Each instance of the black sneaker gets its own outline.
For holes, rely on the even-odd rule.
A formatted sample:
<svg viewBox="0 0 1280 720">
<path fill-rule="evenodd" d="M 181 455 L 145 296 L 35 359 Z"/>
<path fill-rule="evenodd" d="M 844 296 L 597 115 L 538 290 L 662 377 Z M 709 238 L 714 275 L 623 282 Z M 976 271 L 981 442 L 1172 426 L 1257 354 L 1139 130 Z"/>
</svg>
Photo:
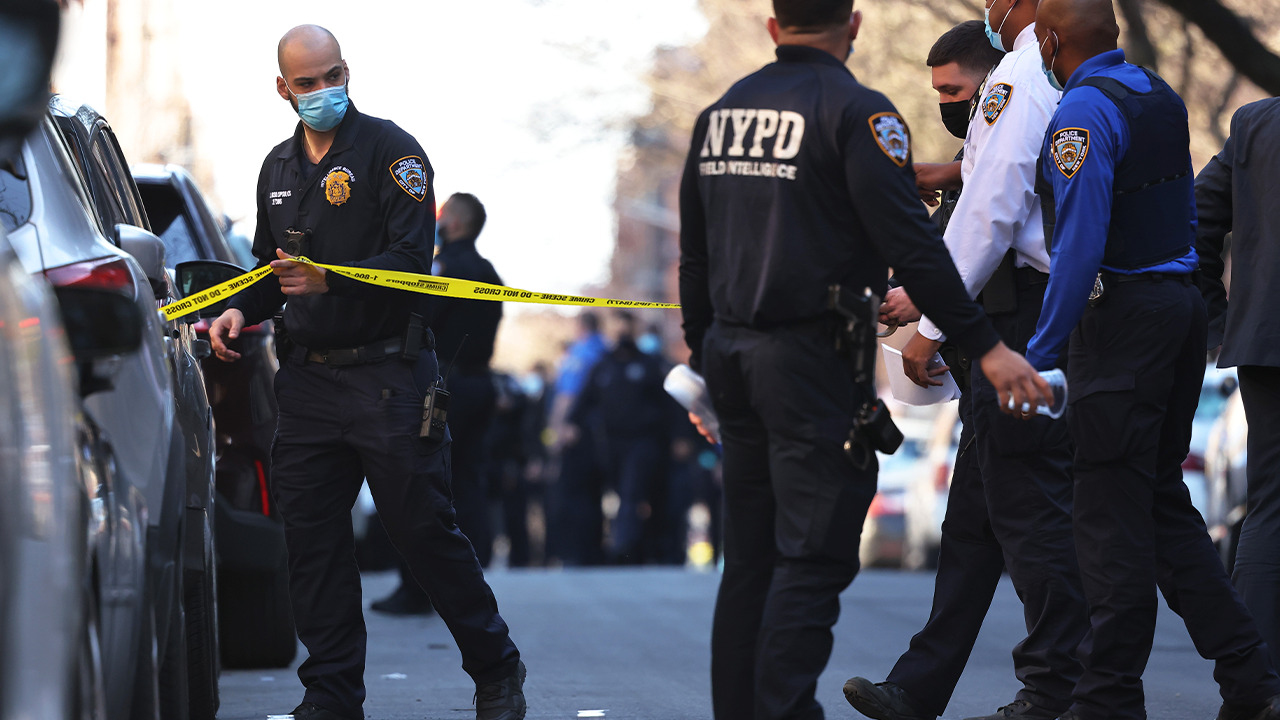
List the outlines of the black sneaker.
<svg viewBox="0 0 1280 720">
<path fill-rule="evenodd" d="M 524 720 L 526 713 L 526 703 L 523 691 L 523 686 L 526 675 L 526 667 L 522 661 L 518 661 L 516 671 L 511 675 L 501 680 L 477 686 L 475 698 L 477 720 Z"/>
<path fill-rule="evenodd" d="M 1001 707 L 993 714 L 985 716 L 969 718 L 965 720 L 1003 720 L 1007 718 L 1021 718 L 1041 720 L 1053 720 L 1059 718 L 1059 714 L 1036 705 L 1025 699 L 1019 699 L 1005 706 Z"/>
<path fill-rule="evenodd" d="M 311 702 L 303 702 L 287 715 L 269 715 L 267 720 L 352 720 Z"/>
<path fill-rule="evenodd" d="M 1261 704 L 1250 706 L 1243 706 L 1224 702 L 1217 716 L 1217 720 L 1280 720 L 1280 694 Z"/>
<path fill-rule="evenodd" d="M 387 614 L 401 616 L 428 615 L 433 612 L 433 606 L 428 596 L 418 588 L 408 589 L 402 583 L 393 593 L 385 598 L 371 603 L 370 608 L 375 611 Z"/>
<path fill-rule="evenodd" d="M 874 683 L 864 678 L 854 677 L 846 682 L 843 689 L 846 698 L 851 705 L 862 714 L 875 720 L 936 720 L 936 716 L 922 713 L 917 710 L 907 694 L 902 688 L 890 682 Z"/>
</svg>

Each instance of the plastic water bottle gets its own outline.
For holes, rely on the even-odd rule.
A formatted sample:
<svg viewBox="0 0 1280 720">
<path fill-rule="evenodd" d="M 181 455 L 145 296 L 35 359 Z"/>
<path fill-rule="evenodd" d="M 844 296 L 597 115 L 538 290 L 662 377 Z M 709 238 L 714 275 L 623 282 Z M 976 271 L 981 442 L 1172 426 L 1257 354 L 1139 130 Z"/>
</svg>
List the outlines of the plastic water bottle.
<svg viewBox="0 0 1280 720">
<path fill-rule="evenodd" d="M 719 441 L 720 436 L 718 419 L 710 401 L 704 378 L 684 364 L 674 366 L 665 379 L 663 386 L 665 391 L 687 410 L 700 418 L 705 428 Z"/>
<path fill-rule="evenodd" d="M 1060 418 L 1065 411 L 1067 404 L 1067 393 L 1068 389 L 1066 377 L 1062 370 L 1056 368 L 1051 370 L 1040 372 L 1040 376 L 1050 385 L 1053 397 L 1053 403 L 1047 406 L 1042 404 L 1036 407 L 1036 413 L 1055 419 Z"/>
</svg>

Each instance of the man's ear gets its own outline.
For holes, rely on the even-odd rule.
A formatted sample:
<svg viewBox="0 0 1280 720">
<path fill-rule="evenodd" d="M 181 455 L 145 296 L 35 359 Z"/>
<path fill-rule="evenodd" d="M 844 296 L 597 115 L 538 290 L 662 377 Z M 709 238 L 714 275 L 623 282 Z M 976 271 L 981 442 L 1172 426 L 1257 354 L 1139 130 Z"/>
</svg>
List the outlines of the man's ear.
<svg viewBox="0 0 1280 720">
<path fill-rule="evenodd" d="M 347 63 L 344 58 L 342 61 L 343 68 L 344 70 L 346 83 L 350 83 L 351 74 Z"/>
<path fill-rule="evenodd" d="M 276 89 L 281 98 L 288 101 L 292 98 L 288 87 L 283 77 L 278 76 L 276 82 Z"/>
<path fill-rule="evenodd" d="M 776 46 L 779 42 L 780 28 L 777 19 L 773 17 L 769 17 L 766 24 L 770 37 Z"/>
<path fill-rule="evenodd" d="M 851 41 L 856 39 L 863 19 L 863 16 L 861 10 L 857 10 L 851 15 L 850 22 L 850 33 L 849 38 Z"/>
</svg>

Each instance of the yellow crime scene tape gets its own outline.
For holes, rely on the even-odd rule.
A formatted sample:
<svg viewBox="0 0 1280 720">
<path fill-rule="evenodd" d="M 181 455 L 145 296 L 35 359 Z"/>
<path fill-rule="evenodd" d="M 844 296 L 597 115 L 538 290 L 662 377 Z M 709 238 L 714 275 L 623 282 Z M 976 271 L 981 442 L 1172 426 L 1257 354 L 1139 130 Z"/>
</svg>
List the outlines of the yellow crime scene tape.
<svg viewBox="0 0 1280 720">
<path fill-rule="evenodd" d="M 310 264 L 362 282 L 385 287 L 439 296 L 494 301 L 541 304 L 639 309 L 679 309 L 679 304 L 609 299 L 528 291 L 504 286 L 465 280 L 397 271 L 344 267 L 317 263 L 300 256 L 293 261 Z M 270 266 L 263 266 L 216 286 L 212 287 L 160 308 L 166 320 L 171 321 L 227 299 L 272 273 Z"/>
</svg>

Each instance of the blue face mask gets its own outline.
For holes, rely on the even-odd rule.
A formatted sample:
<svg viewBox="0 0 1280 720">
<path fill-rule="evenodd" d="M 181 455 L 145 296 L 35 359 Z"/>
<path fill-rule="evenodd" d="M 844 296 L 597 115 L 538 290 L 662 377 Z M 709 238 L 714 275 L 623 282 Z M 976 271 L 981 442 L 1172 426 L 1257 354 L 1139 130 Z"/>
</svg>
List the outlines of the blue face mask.
<svg viewBox="0 0 1280 720">
<path fill-rule="evenodd" d="M 1053 72 L 1053 66 L 1056 62 L 1057 51 L 1056 48 L 1048 66 L 1044 66 L 1042 57 L 1042 69 L 1051 87 L 1059 92 L 1063 92 L 1064 88 Z M 1049 38 L 1046 35 L 1045 42 L 1046 44 Z M 1052 35 L 1056 38 L 1056 33 L 1051 33 Z M 1040 44 L 1043 49 L 1044 43 Z"/>
<path fill-rule="evenodd" d="M 1002 52 L 1006 52 L 1000 32 L 1008 17 L 1012 10 L 1011 4 L 1000 24 L 999 28 L 993 29 L 990 23 L 990 7 L 984 8 L 984 30 L 990 42 L 994 48 Z"/>
<path fill-rule="evenodd" d="M 345 85 L 313 91 L 300 95 L 294 94 L 297 104 L 297 112 L 303 123 L 316 132 L 326 132 L 338 126 L 344 118 L 349 102 Z"/>
<path fill-rule="evenodd" d="M 643 353 L 650 355 L 655 355 L 661 351 L 661 340 L 656 334 L 650 333 L 645 333 L 638 338 L 636 343 L 639 350 Z"/>
</svg>

